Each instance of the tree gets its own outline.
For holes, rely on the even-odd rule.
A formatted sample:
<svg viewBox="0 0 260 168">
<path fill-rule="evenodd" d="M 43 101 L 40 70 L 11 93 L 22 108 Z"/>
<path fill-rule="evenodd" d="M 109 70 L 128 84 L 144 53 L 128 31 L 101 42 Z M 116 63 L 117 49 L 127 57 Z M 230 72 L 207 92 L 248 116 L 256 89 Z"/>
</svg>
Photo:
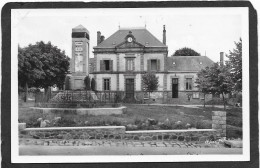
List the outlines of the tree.
<svg viewBox="0 0 260 168">
<path fill-rule="evenodd" d="M 174 54 L 172 55 L 175 56 L 200 56 L 200 53 L 199 53 L 192 49 L 187 47 L 186 47 L 176 50 Z"/>
<path fill-rule="evenodd" d="M 217 63 L 213 64 L 210 68 L 202 69 L 198 74 L 198 80 L 197 78 L 198 84 L 198 88 L 200 88 L 201 92 L 203 89 L 204 93 L 218 94 L 222 95 L 223 105 L 224 105 L 224 109 L 226 109 L 226 102 L 225 95 L 229 93 L 231 93 L 233 83 L 230 76 L 230 71 L 228 66 L 223 65 L 221 66 Z"/>
<path fill-rule="evenodd" d="M 85 89 L 87 90 L 91 90 L 91 85 L 90 87 L 91 81 L 89 76 L 86 76 L 84 79 Z"/>
<path fill-rule="evenodd" d="M 207 94 L 211 93 L 210 88 L 210 83 L 208 75 L 209 67 L 205 67 L 207 68 L 201 70 L 201 71 L 197 73 L 197 77 L 198 77 L 195 82 L 197 85 L 195 86 L 199 89 L 198 90 L 202 92 L 204 96 L 204 108 L 205 106 L 205 98 L 206 94 Z"/>
<path fill-rule="evenodd" d="M 29 50 L 26 48 L 24 48 L 24 49 L 19 46 L 18 47 L 18 85 L 23 88 L 24 88 L 25 92 L 24 102 L 25 101 L 26 103 L 27 99 L 28 91 L 28 87 L 34 86 L 34 83 L 38 80 L 42 79 L 44 77 L 42 77 L 44 73 L 43 70 L 43 66 L 42 62 L 38 59 L 38 56 L 39 50 L 35 48 L 30 50 Z"/>
<path fill-rule="evenodd" d="M 65 52 L 52 45 L 51 42 L 45 43 L 42 41 L 24 48 L 23 47 L 22 52 L 21 51 L 18 55 L 19 64 L 19 68 L 22 69 L 19 74 L 19 83 L 23 84 L 24 83 L 29 82 L 31 86 L 44 88 L 46 92 L 49 87 L 55 85 L 60 88 L 63 86 L 65 77 L 68 72 L 69 66 L 69 57 L 65 55 Z"/>
<path fill-rule="evenodd" d="M 149 73 L 145 73 L 142 77 L 143 87 L 144 91 L 145 91 L 149 93 L 149 100 L 150 98 L 150 93 L 151 93 L 156 90 L 158 89 L 159 84 L 158 77 L 156 77 L 155 73 L 151 72 L 147 72 Z"/>
<path fill-rule="evenodd" d="M 240 38 L 239 42 L 235 42 L 235 44 L 236 48 L 232 50 L 234 51 L 233 52 L 229 51 L 230 52 L 227 56 L 229 60 L 227 62 L 226 60 L 226 65 L 229 66 L 232 80 L 234 84 L 233 87 L 233 91 L 237 92 L 241 92 L 242 90 L 242 39 Z"/>
<path fill-rule="evenodd" d="M 91 83 L 91 89 L 92 91 L 96 91 L 96 82 L 94 78 L 92 78 Z"/>
</svg>

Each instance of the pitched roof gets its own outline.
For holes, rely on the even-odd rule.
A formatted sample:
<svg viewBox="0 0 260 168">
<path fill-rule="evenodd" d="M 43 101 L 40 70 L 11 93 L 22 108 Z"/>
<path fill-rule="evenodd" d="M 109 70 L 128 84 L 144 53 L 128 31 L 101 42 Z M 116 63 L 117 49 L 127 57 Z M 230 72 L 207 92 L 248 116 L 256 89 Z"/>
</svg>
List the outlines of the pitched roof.
<svg viewBox="0 0 260 168">
<path fill-rule="evenodd" d="M 145 28 L 130 28 L 128 29 L 120 29 L 117 31 L 94 48 L 113 48 L 117 45 L 125 41 L 125 37 L 129 34 L 129 31 L 131 31 L 133 36 L 136 38 L 136 42 L 137 42 L 147 47 L 168 47 L 160 41 Z"/>
<path fill-rule="evenodd" d="M 203 69 L 208 66 L 211 66 L 214 62 L 206 56 L 173 56 L 171 57 L 167 57 L 167 67 L 168 71 L 199 71 L 202 69 Z"/>
</svg>

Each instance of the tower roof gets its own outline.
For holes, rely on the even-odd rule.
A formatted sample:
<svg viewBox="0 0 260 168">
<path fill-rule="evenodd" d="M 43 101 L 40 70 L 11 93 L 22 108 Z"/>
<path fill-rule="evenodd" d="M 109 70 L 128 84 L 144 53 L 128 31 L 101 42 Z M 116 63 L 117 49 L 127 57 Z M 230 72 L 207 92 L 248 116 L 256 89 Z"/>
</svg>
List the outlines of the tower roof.
<svg viewBox="0 0 260 168">
<path fill-rule="evenodd" d="M 89 35 L 89 32 L 85 27 L 80 24 L 80 25 L 77 26 L 72 29 L 72 32 L 87 32 Z"/>
</svg>

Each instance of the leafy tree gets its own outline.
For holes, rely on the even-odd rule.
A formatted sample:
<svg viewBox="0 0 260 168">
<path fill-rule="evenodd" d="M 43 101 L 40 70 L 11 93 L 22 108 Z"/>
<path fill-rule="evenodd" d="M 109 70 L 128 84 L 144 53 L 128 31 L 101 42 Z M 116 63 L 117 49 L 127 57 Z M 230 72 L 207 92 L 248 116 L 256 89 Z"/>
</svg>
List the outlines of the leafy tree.
<svg viewBox="0 0 260 168">
<path fill-rule="evenodd" d="M 210 94 L 211 92 L 210 87 L 210 83 L 208 73 L 210 68 L 209 67 L 205 67 L 207 68 L 201 70 L 201 71 L 197 73 L 197 77 L 198 77 L 195 82 L 197 84 L 196 86 L 199 90 L 200 91 L 204 94 L 204 108 L 205 106 L 205 98 L 206 94 Z"/>
<path fill-rule="evenodd" d="M 92 91 L 96 91 L 96 82 L 94 78 L 92 78 L 91 83 L 91 89 Z"/>
<path fill-rule="evenodd" d="M 226 56 L 230 59 L 226 62 L 226 64 L 230 69 L 231 77 L 234 84 L 233 86 L 233 90 L 236 92 L 241 92 L 242 90 L 242 39 L 240 38 L 239 42 L 235 42 L 235 44 L 236 48 L 232 50 L 234 51 L 233 52 L 229 51 L 230 53 Z"/>
<path fill-rule="evenodd" d="M 89 76 L 86 76 L 84 79 L 85 89 L 87 90 L 91 90 L 91 86 L 89 85 L 91 85 L 91 81 Z"/>
<path fill-rule="evenodd" d="M 25 95 L 24 99 L 25 103 L 27 101 L 28 93 L 28 87 L 32 87 L 36 81 L 41 79 L 44 77 L 42 77 L 44 73 L 43 70 L 43 66 L 42 62 L 38 59 L 38 56 L 39 50 L 35 48 L 29 50 L 26 48 L 21 48 L 19 45 L 18 47 L 18 85 L 25 90 Z"/>
<path fill-rule="evenodd" d="M 172 55 L 175 56 L 200 56 L 200 53 L 199 53 L 192 49 L 187 47 L 186 47 L 176 50 L 174 54 Z"/>
<path fill-rule="evenodd" d="M 159 84 L 158 77 L 156 77 L 155 73 L 151 72 L 147 72 L 149 73 L 145 73 L 142 77 L 143 87 L 144 91 L 145 91 L 149 93 L 149 100 L 150 98 L 150 93 L 151 93 L 156 90 L 158 89 Z"/>
<path fill-rule="evenodd" d="M 18 54 L 19 66 L 20 69 L 24 69 L 19 74 L 19 83 L 23 84 L 24 83 L 29 82 L 31 86 L 44 88 L 46 92 L 49 87 L 55 85 L 60 88 L 63 86 L 65 77 L 68 72 L 69 66 L 69 57 L 65 55 L 65 52 L 52 45 L 51 42 L 45 43 L 41 41 L 33 45 L 30 44 L 28 47 L 23 48 L 21 52 Z M 29 64 L 27 63 L 29 59 Z M 33 74 L 30 73 L 33 72 Z"/>
<path fill-rule="evenodd" d="M 230 72 L 229 67 L 224 65 L 222 66 L 221 67 L 218 63 L 214 63 L 210 68 L 202 69 L 198 74 L 197 84 L 201 91 L 202 91 L 203 89 L 204 93 L 218 94 L 222 95 L 224 109 L 226 109 L 226 102 L 225 95 L 229 93 L 231 93 L 233 83 L 230 76 Z"/>
</svg>

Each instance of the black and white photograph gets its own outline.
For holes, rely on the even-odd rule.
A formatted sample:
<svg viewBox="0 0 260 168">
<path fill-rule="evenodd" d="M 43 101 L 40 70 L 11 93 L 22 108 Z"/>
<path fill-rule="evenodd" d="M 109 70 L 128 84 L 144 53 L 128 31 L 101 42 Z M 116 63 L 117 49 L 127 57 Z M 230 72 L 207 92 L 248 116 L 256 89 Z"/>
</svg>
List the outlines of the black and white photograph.
<svg viewBox="0 0 260 168">
<path fill-rule="evenodd" d="M 11 16 L 11 114 L 11 145 L 12 163 L 49 163 L 150 162 L 246 161 L 250 161 L 250 112 L 249 77 L 249 7 L 209 7 L 125 8 L 45 8 L 11 9 Z"/>
</svg>

